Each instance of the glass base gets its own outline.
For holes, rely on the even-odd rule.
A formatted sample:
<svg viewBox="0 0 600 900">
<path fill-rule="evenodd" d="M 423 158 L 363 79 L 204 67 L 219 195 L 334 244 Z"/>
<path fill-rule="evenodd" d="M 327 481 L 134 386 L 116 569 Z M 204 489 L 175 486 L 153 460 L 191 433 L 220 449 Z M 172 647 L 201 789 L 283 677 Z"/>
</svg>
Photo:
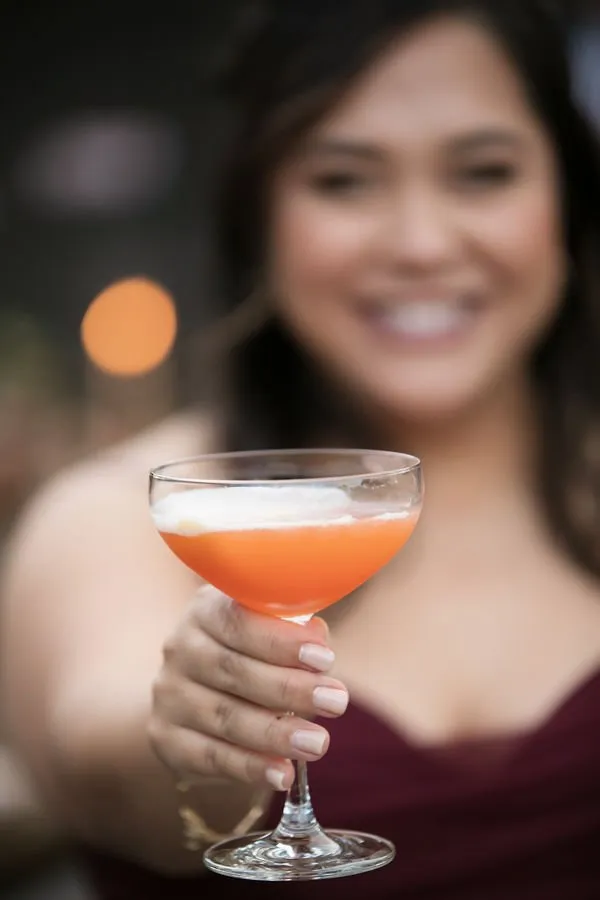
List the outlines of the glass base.
<svg viewBox="0 0 600 900">
<path fill-rule="evenodd" d="M 325 832 L 318 828 L 305 837 L 293 836 L 283 839 L 274 833 L 256 833 L 220 842 L 207 850 L 203 856 L 206 867 L 216 873 L 235 878 L 258 881 L 304 881 L 349 876 L 374 870 L 389 864 L 395 856 L 395 848 L 391 842 L 376 836 L 357 832 L 333 830 Z"/>
</svg>

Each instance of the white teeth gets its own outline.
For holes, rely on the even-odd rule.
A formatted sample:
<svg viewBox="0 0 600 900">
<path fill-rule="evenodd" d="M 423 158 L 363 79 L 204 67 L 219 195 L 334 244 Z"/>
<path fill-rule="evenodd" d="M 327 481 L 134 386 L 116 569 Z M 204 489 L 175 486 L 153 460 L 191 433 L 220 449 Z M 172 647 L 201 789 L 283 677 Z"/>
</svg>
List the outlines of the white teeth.
<svg viewBox="0 0 600 900">
<path fill-rule="evenodd" d="M 444 336 L 462 329 L 471 317 L 469 311 L 455 304 L 430 302 L 420 303 L 406 303 L 393 309 L 382 312 L 378 317 L 379 322 L 385 329 L 407 337 L 423 338 Z"/>
</svg>

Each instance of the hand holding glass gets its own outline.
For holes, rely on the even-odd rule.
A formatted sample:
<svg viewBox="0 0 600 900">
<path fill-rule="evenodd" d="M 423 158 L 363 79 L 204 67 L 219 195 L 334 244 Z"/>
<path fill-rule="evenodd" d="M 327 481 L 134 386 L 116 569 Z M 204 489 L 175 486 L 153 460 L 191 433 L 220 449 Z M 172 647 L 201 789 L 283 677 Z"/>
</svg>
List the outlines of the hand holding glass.
<svg viewBox="0 0 600 900">
<path fill-rule="evenodd" d="M 293 450 L 213 454 L 158 466 L 150 475 L 151 515 L 162 538 L 177 557 L 203 579 L 239 603 L 259 613 L 302 622 L 348 595 L 388 563 L 408 540 L 418 520 L 422 502 L 421 466 L 415 457 L 393 452 L 356 450 Z M 372 835 L 336 830 L 323 832 L 313 813 L 307 782 L 306 763 L 297 762 L 295 781 L 287 796 L 280 824 L 271 834 L 252 834 L 223 841 L 205 852 L 206 867 L 218 873 L 245 879 L 272 881 L 304 880 L 345 876 L 376 869 L 392 861 L 395 850 L 389 841 Z"/>
</svg>

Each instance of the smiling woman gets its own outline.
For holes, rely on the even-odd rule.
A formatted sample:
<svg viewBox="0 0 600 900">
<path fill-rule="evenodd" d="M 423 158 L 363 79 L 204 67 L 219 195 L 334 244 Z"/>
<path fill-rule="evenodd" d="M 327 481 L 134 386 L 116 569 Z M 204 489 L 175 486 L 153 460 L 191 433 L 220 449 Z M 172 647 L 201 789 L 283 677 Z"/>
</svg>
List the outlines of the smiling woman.
<svg viewBox="0 0 600 900">
<path fill-rule="evenodd" d="M 383 338 L 387 335 L 398 349 L 432 346 L 439 350 L 442 342 L 458 342 L 485 307 L 484 298 L 483 274 L 457 271 L 449 280 L 442 270 L 443 256 L 449 243 L 460 238 L 466 243 L 471 234 L 479 246 L 485 241 L 476 226 L 482 213 L 482 199 L 497 194 L 497 201 L 521 202 L 500 190 L 524 177 L 523 164 L 528 148 L 522 136 L 499 125 L 473 130 L 456 116 L 449 134 L 434 135 L 437 145 L 429 155 L 423 154 L 423 147 L 415 146 L 413 159 L 401 155 L 409 142 L 399 136 L 395 142 L 383 136 L 379 145 L 364 144 L 359 140 L 326 140 L 307 147 L 304 162 L 308 170 L 317 169 L 313 179 L 314 188 L 322 196 L 344 200 L 346 209 L 352 202 L 358 214 L 373 213 L 381 215 L 382 209 L 374 210 L 378 190 L 380 200 L 393 197 L 390 189 L 403 192 L 402 219 L 386 223 L 388 239 L 397 243 L 397 251 L 421 269 L 429 263 L 426 283 L 416 270 L 401 286 L 394 277 L 357 288 L 357 309 Z M 400 102 L 408 115 L 410 107 L 399 84 L 388 106 L 393 110 Z M 368 224 L 365 220 L 363 227 L 357 229 L 365 256 L 368 250 Z M 430 102 L 428 106 L 434 122 L 439 123 L 439 116 Z M 448 98 L 436 92 L 437 101 L 445 107 Z M 329 124 L 332 130 L 343 127 L 343 119 Z M 436 200 L 445 205 L 448 215 L 443 217 L 444 208 L 434 209 Z M 448 218 L 454 212 L 454 236 Z M 440 268 L 439 274 L 431 273 L 431 264 Z M 490 237 L 492 251 L 497 245 L 494 236 Z M 417 123 L 418 133 L 423 139 L 422 124 Z M 426 190 L 434 194 L 428 204 Z M 450 96 L 456 94 L 448 84 Z M 511 238 L 518 241 L 519 233 Z"/>
<path fill-rule="evenodd" d="M 440 18 L 395 41 L 367 73 L 356 82 L 331 113 L 311 130 L 306 146 L 283 161 L 272 185 L 270 285 L 277 309 L 302 345 L 312 348 L 332 376 L 359 392 L 368 408 L 422 420 L 456 414 L 521 377 L 533 344 L 557 310 L 566 275 L 556 163 L 549 138 L 541 129 L 518 76 L 499 45 L 477 25 Z"/>
<path fill-rule="evenodd" d="M 323 822 L 383 834 L 399 848 L 393 865 L 343 884 L 346 898 L 592 900 L 598 896 L 600 812 L 595 790 L 600 774 L 600 380 L 600 166 L 595 138 L 573 101 L 560 22 L 544 0 L 273 0 L 231 66 L 226 88 L 240 118 L 219 186 L 218 252 L 228 313 L 241 318 L 248 295 L 268 307 L 222 360 L 228 393 L 205 419 L 193 410 L 60 477 L 33 503 L 14 539 L 8 571 L 4 659 L 9 711 L 15 738 L 48 799 L 85 846 L 103 899 L 210 894 L 200 856 L 184 851 L 180 816 L 194 823 L 194 845 L 279 817 L 271 793 L 291 786 L 294 760 L 318 762 L 312 780 Z M 170 459 L 221 449 L 372 446 L 412 453 L 422 458 L 427 491 L 421 523 L 405 549 L 326 626 L 316 617 L 304 628 L 244 609 L 209 587 L 190 600 L 197 584 L 171 558 L 152 529 L 147 507 L 147 470 Z M 229 898 L 261 896 L 270 888 L 233 881 L 213 888 Z M 316 900 L 330 888 L 286 884 L 286 896 Z M 294 571 L 277 548 L 270 571 Z M 179 816 L 174 782 L 190 788 Z M 252 576 L 255 551 L 239 578 Z"/>
</svg>

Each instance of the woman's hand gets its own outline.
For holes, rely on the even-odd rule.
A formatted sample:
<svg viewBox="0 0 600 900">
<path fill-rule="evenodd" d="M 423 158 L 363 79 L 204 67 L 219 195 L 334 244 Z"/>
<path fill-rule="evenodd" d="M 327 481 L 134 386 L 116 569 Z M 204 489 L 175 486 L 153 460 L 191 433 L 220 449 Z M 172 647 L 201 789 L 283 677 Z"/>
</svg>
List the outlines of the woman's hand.
<svg viewBox="0 0 600 900">
<path fill-rule="evenodd" d="M 267 785 L 276 790 L 286 790 L 294 780 L 290 758 L 315 761 L 326 753 L 330 739 L 327 730 L 310 720 L 316 716 L 337 717 L 345 711 L 349 695 L 341 682 L 326 675 L 333 665 L 334 655 L 329 647 L 327 625 L 318 618 L 304 626 L 255 613 L 240 606 L 211 587 L 203 587 L 175 633 L 165 645 L 163 665 L 154 687 L 153 709 L 149 727 L 150 741 L 159 758 L 181 778 L 217 777 Z"/>
</svg>

